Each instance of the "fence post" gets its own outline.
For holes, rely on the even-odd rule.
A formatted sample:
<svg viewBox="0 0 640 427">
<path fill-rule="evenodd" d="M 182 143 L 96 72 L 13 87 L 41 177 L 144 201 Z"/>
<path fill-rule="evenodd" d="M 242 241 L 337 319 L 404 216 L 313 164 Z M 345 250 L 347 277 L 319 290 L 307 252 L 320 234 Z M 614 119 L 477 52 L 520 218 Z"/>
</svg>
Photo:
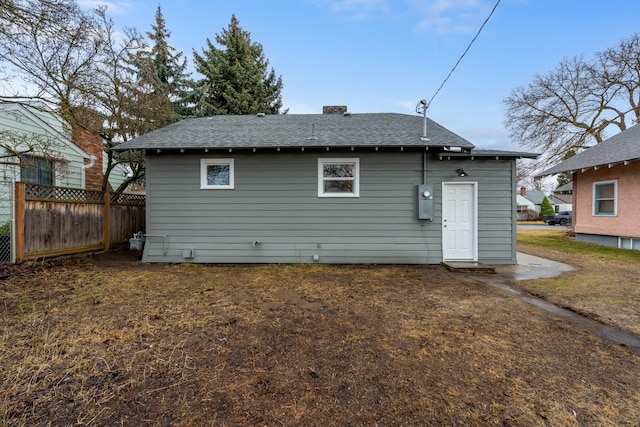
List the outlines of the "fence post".
<svg viewBox="0 0 640 427">
<path fill-rule="evenodd" d="M 24 256 L 24 233 L 25 187 L 25 182 L 15 182 L 15 210 L 14 214 L 15 222 L 15 262 L 18 262 L 22 260 Z"/>
<path fill-rule="evenodd" d="M 110 194 L 108 190 L 104 192 L 104 251 L 108 251 L 110 247 Z"/>
</svg>

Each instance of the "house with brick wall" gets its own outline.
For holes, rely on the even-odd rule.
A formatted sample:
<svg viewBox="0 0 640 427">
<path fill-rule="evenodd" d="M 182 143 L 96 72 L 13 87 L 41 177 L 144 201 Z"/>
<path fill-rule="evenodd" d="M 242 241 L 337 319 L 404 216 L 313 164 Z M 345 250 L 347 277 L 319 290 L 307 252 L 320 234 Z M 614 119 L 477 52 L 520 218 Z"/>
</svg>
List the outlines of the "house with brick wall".
<svg viewBox="0 0 640 427">
<path fill-rule="evenodd" d="M 0 181 L 8 182 L 19 181 L 46 185 L 93 190 L 101 190 L 104 173 L 106 169 L 104 147 L 102 139 L 78 128 L 69 133 L 65 122 L 42 106 L 25 103 L 0 100 Z M 120 167 L 110 178 L 110 185 L 115 188 L 123 181 L 125 171 Z"/>
</svg>

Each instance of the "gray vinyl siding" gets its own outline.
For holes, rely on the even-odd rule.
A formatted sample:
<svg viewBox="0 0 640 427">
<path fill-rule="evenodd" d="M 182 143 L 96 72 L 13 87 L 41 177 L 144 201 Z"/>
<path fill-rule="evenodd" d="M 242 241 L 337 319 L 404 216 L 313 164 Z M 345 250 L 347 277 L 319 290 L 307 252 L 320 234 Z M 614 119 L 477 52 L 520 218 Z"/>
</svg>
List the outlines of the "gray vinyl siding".
<svg viewBox="0 0 640 427">
<path fill-rule="evenodd" d="M 316 254 L 320 263 L 370 263 L 431 264 L 441 262 L 441 181 L 454 181 L 458 161 L 438 161 L 429 154 L 427 165 L 427 182 L 434 187 L 435 217 L 433 222 L 417 220 L 415 210 L 415 185 L 423 181 L 423 151 L 391 149 L 377 151 L 357 149 L 356 150 L 257 152 L 248 151 L 208 153 L 149 152 L 147 156 L 147 234 L 151 236 L 147 239 L 143 260 L 149 262 L 258 263 L 285 263 L 312 262 Z M 481 258 L 494 263 L 515 262 L 513 229 L 509 230 L 513 203 L 511 161 L 472 161 L 463 165 L 470 175 L 465 181 L 478 180 L 479 212 L 478 237 Z M 360 198 L 318 198 L 318 158 L 360 158 Z M 200 158 L 234 158 L 235 188 L 231 190 L 200 190 Z M 194 248 L 194 259 L 183 259 L 184 248 Z"/>
<path fill-rule="evenodd" d="M 487 264 L 516 264 L 516 223 L 515 194 L 513 190 L 515 186 L 515 160 L 477 160 L 465 161 L 456 158 L 455 160 L 431 160 L 427 165 L 427 181 L 435 183 L 434 187 L 435 211 L 434 223 L 442 224 L 442 182 L 477 182 L 477 215 L 478 261 Z M 468 177 L 460 178 L 456 176 L 455 170 L 461 167 L 468 173 Z"/>
</svg>

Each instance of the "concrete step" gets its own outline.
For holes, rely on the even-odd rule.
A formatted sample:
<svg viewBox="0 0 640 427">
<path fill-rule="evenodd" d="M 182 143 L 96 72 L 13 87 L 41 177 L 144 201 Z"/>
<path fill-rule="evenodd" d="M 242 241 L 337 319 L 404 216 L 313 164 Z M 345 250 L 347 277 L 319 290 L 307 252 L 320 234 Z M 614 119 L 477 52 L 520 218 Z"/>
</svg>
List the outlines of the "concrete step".
<svg viewBox="0 0 640 427">
<path fill-rule="evenodd" d="M 492 274 L 496 273 L 495 267 L 483 264 L 479 262 L 467 261 L 443 261 L 441 264 L 450 271 L 454 272 L 477 273 L 487 273 Z"/>
</svg>

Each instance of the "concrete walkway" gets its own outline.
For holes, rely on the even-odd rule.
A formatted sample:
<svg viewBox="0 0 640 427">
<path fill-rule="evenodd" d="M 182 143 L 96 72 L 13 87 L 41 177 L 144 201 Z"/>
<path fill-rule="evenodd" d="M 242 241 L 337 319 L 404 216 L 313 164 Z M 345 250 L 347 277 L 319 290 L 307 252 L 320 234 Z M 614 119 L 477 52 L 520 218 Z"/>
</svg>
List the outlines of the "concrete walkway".
<svg viewBox="0 0 640 427">
<path fill-rule="evenodd" d="M 534 279 L 555 277 L 565 272 L 575 270 L 573 266 L 546 259 L 517 252 L 517 265 L 501 266 L 496 266 L 495 271 L 498 277 L 494 275 L 478 275 L 479 280 L 539 308 L 573 323 L 587 331 L 596 335 L 605 340 L 625 348 L 640 357 L 640 340 L 639 336 L 616 327 L 606 325 L 590 319 L 570 310 L 560 307 L 541 298 L 536 297 L 521 289 L 512 285 L 513 281 Z"/>
<path fill-rule="evenodd" d="M 495 272 L 511 280 L 526 280 L 533 279 L 554 277 L 568 271 L 576 269 L 572 266 L 551 260 L 518 252 L 517 255 L 517 265 L 495 266 Z"/>
</svg>

